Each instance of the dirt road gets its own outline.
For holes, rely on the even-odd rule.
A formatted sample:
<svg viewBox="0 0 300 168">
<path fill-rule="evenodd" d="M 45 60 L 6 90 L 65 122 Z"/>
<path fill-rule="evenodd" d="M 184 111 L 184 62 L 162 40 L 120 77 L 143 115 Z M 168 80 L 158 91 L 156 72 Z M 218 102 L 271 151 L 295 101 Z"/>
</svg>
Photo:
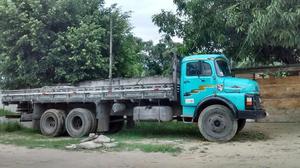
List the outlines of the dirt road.
<svg viewBox="0 0 300 168">
<path fill-rule="evenodd" d="M 78 168 L 87 167 L 96 168 L 124 167 L 128 168 L 135 167 L 170 167 L 174 168 L 185 167 L 262 167 L 276 167 L 280 168 L 285 167 L 300 167 L 300 123 L 296 124 L 292 124 L 254 123 L 248 123 L 244 131 L 247 132 L 259 132 L 268 138 L 265 140 L 255 140 L 251 139 L 243 141 L 234 141 L 226 143 L 214 143 L 202 141 L 197 141 L 185 142 L 181 144 L 185 150 L 176 156 L 171 154 L 155 153 L 144 153 L 139 151 L 123 152 L 109 152 L 105 153 L 97 152 L 82 152 L 45 149 L 29 149 L 22 147 L 17 147 L 9 145 L 0 145 L 0 168 L 62 168 Z"/>
</svg>

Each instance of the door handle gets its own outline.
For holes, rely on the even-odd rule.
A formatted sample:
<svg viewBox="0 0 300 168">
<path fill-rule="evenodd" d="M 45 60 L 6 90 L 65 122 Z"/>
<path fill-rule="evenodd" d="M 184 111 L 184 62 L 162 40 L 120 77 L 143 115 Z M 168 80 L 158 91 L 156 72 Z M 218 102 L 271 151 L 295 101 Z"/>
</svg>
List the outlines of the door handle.
<svg viewBox="0 0 300 168">
<path fill-rule="evenodd" d="M 184 83 L 190 83 L 190 81 L 188 80 L 184 80 Z"/>
<path fill-rule="evenodd" d="M 202 82 L 205 82 L 205 80 L 203 79 L 199 80 Z"/>
</svg>

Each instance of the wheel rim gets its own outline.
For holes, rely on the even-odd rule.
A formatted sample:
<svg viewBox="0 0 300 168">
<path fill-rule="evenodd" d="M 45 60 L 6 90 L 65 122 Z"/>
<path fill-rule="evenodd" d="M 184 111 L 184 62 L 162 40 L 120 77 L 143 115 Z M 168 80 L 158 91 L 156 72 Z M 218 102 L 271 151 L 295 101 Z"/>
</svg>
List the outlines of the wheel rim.
<svg viewBox="0 0 300 168">
<path fill-rule="evenodd" d="M 52 117 L 48 117 L 46 120 L 47 127 L 51 128 L 55 128 L 56 124 L 55 119 Z"/>
<path fill-rule="evenodd" d="M 207 134 L 213 137 L 221 137 L 225 136 L 230 128 L 230 120 L 225 116 L 217 112 L 213 113 L 207 117 L 204 123 L 206 126 L 206 130 Z"/>
<path fill-rule="evenodd" d="M 82 117 L 76 116 L 72 119 L 72 123 L 71 121 L 72 125 L 72 127 L 76 130 L 77 130 L 81 129 L 83 125 L 83 122 L 81 118 Z"/>
<path fill-rule="evenodd" d="M 43 128 L 45 131 L 46 132 L 50 134 L 54 132 L 56 130 L 57 126 L 57 121 L 53 116 L 49 116 L 45 118 L 45 120 Z"/>
<path fill-rule="evenodd" d="M 208 120 L 208 125 L 210 130 L 217 133 L 223 132 L 226 127 L 225 121 L 223 116 L 218 115 L 215 115 L 211 116 Z"/>
</svg>

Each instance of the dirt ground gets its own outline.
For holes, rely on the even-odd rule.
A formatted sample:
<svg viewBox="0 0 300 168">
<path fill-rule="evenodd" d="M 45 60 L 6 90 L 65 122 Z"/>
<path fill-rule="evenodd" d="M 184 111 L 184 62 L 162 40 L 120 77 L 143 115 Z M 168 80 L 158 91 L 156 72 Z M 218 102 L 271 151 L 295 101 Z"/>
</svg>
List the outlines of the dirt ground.
<svg viewBox="0 0 300 168">
<path fill-rule="evenodd" d="M 180 143 L 183 150 L 180 154 L 160 153 L 146 153 L 138 151 L 122 152 L 115 152 L 77 151 L 70 151 L 47 149 L 28 149 L 24 147 L 17 147 L 9 145 L 0 145 L 0 168 L 51 168 L 53 167 L 58 168 L 62 167 L 69 168 L 79 168 L 86 167 L 97 168 L 124 167 L 128 168 L 135 167 L 173 167 L 171 168 L 187 167 L 261 167 L 265 168 L 300 167 L 300 123 L 247 123 L 246 128 L 242 131 L 259 132 L 266 137 L 264 140 L 252 140 L 254 139 L 233 141 L 226 143 L 215 143 L 203 141 L 193 141 Z"/>
</svg>

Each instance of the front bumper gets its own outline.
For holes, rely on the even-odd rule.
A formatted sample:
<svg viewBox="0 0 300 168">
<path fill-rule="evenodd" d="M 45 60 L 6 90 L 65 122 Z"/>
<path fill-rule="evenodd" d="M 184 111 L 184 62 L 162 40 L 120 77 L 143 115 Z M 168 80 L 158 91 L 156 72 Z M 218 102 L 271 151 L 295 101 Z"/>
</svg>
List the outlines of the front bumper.
<svg viewBox="0 0 300 168">
<path fill-rule="evenodd" d="M 252 110 L 238 111 L 237 116 L 238 119 L 258 119 L 265 118 L 267 115 L 266 111 L 263 109 L 259 109 L 261 110 Z"/>
</svg>

